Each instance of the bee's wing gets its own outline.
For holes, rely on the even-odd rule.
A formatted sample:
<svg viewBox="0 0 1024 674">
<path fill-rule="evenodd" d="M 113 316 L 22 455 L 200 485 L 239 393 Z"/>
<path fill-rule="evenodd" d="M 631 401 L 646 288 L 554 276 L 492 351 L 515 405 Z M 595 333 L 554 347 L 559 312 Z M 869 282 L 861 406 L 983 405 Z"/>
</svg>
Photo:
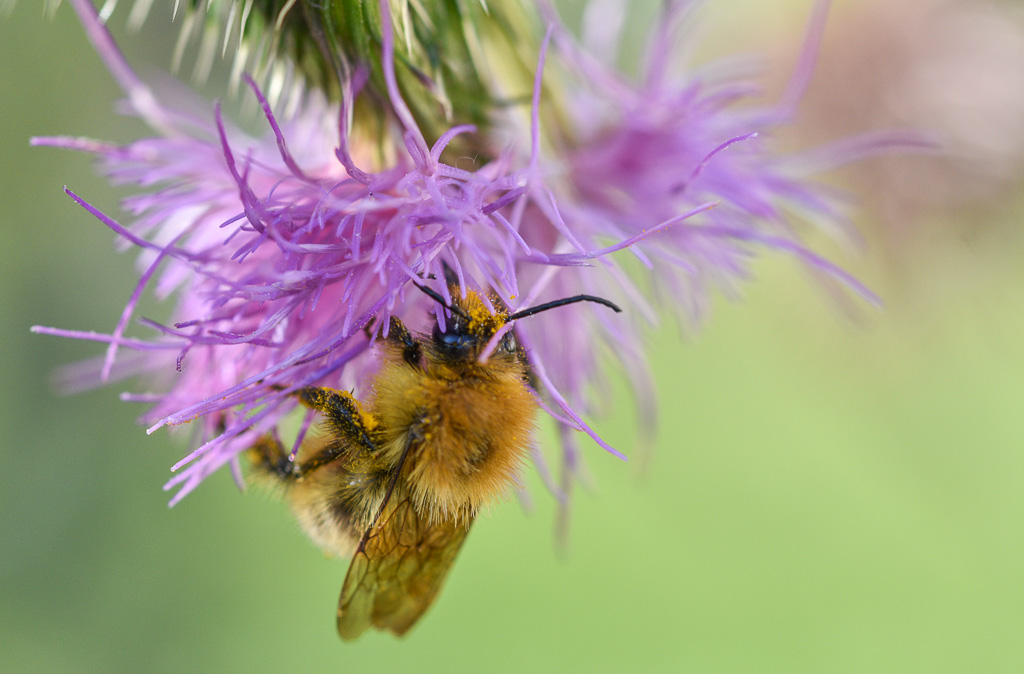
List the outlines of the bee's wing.
<svg viewBox="0 0 1024 674">
<path fill-rule="evenodd" d="M 406 495 L 388 510 L 367 540 L 364 551 L 356 553 L 350 566 L 340 595 L 337 620 L 338 635 L 347 640 L 355 639 L 370 627 L 403 635 L 421 616 L 434 601 L 466 537 L 471 521 L 449 520 L 431 523 L 419 516 Z"/>
</svg>

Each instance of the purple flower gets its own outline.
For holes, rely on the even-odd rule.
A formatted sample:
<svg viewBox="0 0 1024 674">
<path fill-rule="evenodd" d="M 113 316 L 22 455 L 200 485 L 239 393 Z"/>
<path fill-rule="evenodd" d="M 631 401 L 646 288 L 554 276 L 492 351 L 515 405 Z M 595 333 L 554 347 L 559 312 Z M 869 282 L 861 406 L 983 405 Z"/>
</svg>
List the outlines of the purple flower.
<svg viewBox="0 0 1024 674">
<path fill-rule="evenodd" d="M 293 118 L 279 121 L 253 81 L 248 83 L 264 110 L 268 132 L 256 139 L 231 126 L 216 108 L 207 119 L 195 119 L 158 100 L 127 66 L 87 0 L 71 0 L 102 56 L 125 90 L 132 108 L 160 134 L 123 146 L 70 138 L 41 138 L 33 142 L 92 152 L 113 183 L 137 185 L 140 192 L 123 203 L 133 222 L 125 227 L 68 190 L 70 196 L 129 243 L 139 247 L 140 280 L 111 335 L 45 328 L 36 331 L 108 343 L 99 379 L 144 373 L 152 393 L 123 396 L 153 405 L 143 417 L 150 430 L 188 422 L 197 432 L 196 448 L 175 466 L 173 504 L 226 463 L 241 481 L 237 455 L 280 424 L 297 406 L 289 392 L 311 384 L 358 390 L 376 365 L 368 329 L 397 315 L 414 330 L 428 329 L 439 307 L 414 286 L 453 269 L 464 289 L 491 290 L 513 309 L 583 292 L 608 298 L 627 308 L 627 318 L 581 303 L 522 321 L 516 328 L 539 378 L 538 399 L 558 423 L 562 442 L 562 481 L 552 479 L 538 449 L 533 456 L 551 490 L 564 502 L 577 470 L 579 429 L 617 456 L 585 423 L 604 384 L 601 353 L 614 354 L 634 383 L 639 407 L 651 424 L 654 410 L 641 328 L 655 322 L 664 305 L 691 324 L 704 315 L 711 287 L 729 290 L 748 275 L 749 260 L 762 249 L 793 253 L 817 273 L 873 300 L 869 291 L 836 267 L 805 249 L 795 236 L 794 215 L 843 229 L 838 197 L 798 172 L 818 155 L 786 158 L 773 154 L 765 133 L 787 121 L 810 70 L 825 11 L 818 11 L 792 86 L 781 104 L 764 109 L 737 105 L 757 89 L 704 69 L 676 82 L 664 72 L 679 5 L 671 7 L 654 38 L 641 84 L 630 83 L 575 45 L 557 23 L 550 33 L 557 48 L 547 55 L 548 39 L 539 53 L 529 140 L 492 151 L 494 159 L 468 170 L 439 160 L 453 136 L 475 132 L 472 127 L 455 127 L 431 144 L 420 133 L 394 85 L 389 31 L 385 31 L 384 60 L 392 113 L 397 121 L 382 141 L 354 133 L 347 122 L 360 79 L 345 83 L 344 105 L 333 105 L 311 91 Z M 568 65 L 566 115 L 576 133 L 549 138 L 541 151 L 541 77 L 546 57 Z M 154 335 L 145 339 L 126 336 L 137 302 L 146 288 L 177 301 L 168 324 L 139 319 Z M 840 160 L 891 141 L 878 136 L 820 156 Z M 623 266 L 632 257 L 647 268 L 650 283 L 638 283 Z M 370 161 L 376 144 L 386 147 L 386 166 Z M 299 446 L 313 418 L 309 412 L 293 444 Z"/>
</svg>

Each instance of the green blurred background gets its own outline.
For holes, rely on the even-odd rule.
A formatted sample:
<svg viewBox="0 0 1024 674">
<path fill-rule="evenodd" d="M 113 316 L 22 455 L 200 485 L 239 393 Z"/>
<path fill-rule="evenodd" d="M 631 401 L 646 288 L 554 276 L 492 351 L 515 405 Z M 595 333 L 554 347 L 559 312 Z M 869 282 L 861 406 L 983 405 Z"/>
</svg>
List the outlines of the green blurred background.
<svg viewBox="0 0 1024 674">
<path fill-rule="evenodd" d="M 554 504 L 533 479 L 536 508 L 530 514 L 511 502 L 479 520 L 441 598 L 423 622 L 403 641 L 374 633 L 351 645 L 336 639 L 332 617 L 346 564 L 325 558 L 305 540 L 283 505 L 260 493 L 239 494 L 226 472 L 215 476 L 171 511 L 160 487 L 185 449 L 183 437 L 148 436 L 132 421 L 139 410 L 117 401 L 118 386 L 67 398 L 53 393 L 52 369 L 102 352 L 102 346 L 28 334 L 32 324 L 109 332 L 134 282 L 131 256 L 112 252 L 113 236 L 60 192 L 64 184 L 113 213 L 120 194 L 93 176 L 87 157 L 27 144 L 31 135 L 74 134 L 124 141 L 143 132 L 139 125 L 110 113 L 118 92 L 67 6 L 46 21 L 37 2 L 24 0 L 0 24 L 0 182 L 2 375 L 0 493 L 0 660 L 5 671 L 666 671 L 1023 671 L 1024 663 L 1024 316 L 1021 309 L 1024 197 L 1012 174 L 987 193 L 929 209 L 883 193 L 877 183 L 862 193 L 867 247 L 858 257 L 821 239 L 815 245 L 848 267 L 886 299 L 885 310 L 843 314 L 790 259 L 762 261 L 742 303 L 719 302 L 705 331 L 685 339 L 666 328 L 653 348 L 663 423 L 647 473 L 585 446 L 595 488 L 576 495 L 568 554 L 559 556 L 552 545 Z M 708 5 L 710 52 L 727 53 L 736 43 L 778 55 L 779 73 L 790 65 L 809 2 L 739 4 L 722 0 Z M 145 74 L 167 65 L 174 36 L 157 30 L 162 14 L 140 36 L 114 27 L 134 64 Z M 615 446 L 629 448 L 635 433 L 625 394 L 620 409 L 595 425 Z M 825 40 L 854 25 L 852 3 L 839 3 Z M 921 173 L 912 164 L 890 170 L 908 180 Z M 809 120 L 835 117 L 825 104 Z"/>
</svg>

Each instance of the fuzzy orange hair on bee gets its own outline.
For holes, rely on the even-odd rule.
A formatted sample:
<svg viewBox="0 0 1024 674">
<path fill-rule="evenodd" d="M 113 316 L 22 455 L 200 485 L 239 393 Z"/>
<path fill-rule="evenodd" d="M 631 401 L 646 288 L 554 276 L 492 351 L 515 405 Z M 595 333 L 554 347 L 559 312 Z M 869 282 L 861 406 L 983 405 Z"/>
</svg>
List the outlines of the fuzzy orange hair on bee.
<svg viewBox="0 0 1024 674">
<path fill-rule="evenodd" d="M 340 594 L 336 626 L 342 639 L 354 640 L 370 627 L 403 636 L 435 600 L 480 508 L 512 489 L 524 464 L 534 429 L 537 408 L 529 363 L 512 330 L 511 322 L 564 305 L 588 300 L 621 311 L 612 301 L 587 295 L 573 296 L 510 313 L 496 300 L 492 311 L 476 291 L 464 292 L 449 278 L 450 304 L 427 286 L 418 286 L 448 312 L 443 325 L 438 321 L 430 335 L 413 335 L 397 317 L 391 317 L 386 336 L 379 340 L 382 363 L 362 401 L 347 392 L 324 388 L 304 388 L 294 392 L 302 404 L 322 414 L 324 431 L 315 443 L 305 443 L 294 461 L 277 438 L 268 434 L 249 452 L 256 468 L 284 484 L 294 514 L 308 535 L 328 553 L 353 557 Z"/>
</svg>

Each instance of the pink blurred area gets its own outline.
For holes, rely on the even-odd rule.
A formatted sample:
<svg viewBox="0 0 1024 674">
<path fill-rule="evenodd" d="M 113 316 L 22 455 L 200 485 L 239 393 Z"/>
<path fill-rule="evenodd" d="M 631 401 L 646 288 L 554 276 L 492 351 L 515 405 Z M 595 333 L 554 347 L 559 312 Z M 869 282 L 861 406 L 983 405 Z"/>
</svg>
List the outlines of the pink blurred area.
<svg viewBox="0 0 1024 674">
<path fill-rule="evenodd" d="M 938 215 L 998 205 L 1020 189 L 1024 172 L 1024 12 L 1019 5 L 978 0 L 916 0 L 912 2 L 871 1 L 834 7 L 813 84 L 803 102 L 800 128 L 807 138 L 821 140 L 870 129 L 908 126 L 935 134 L 943 150 L 931 156 L 897 156 L 865 162 L 850 170 L 862 194 L 881 219 L 887 238 L 910 239 Z"/>
</svg>

